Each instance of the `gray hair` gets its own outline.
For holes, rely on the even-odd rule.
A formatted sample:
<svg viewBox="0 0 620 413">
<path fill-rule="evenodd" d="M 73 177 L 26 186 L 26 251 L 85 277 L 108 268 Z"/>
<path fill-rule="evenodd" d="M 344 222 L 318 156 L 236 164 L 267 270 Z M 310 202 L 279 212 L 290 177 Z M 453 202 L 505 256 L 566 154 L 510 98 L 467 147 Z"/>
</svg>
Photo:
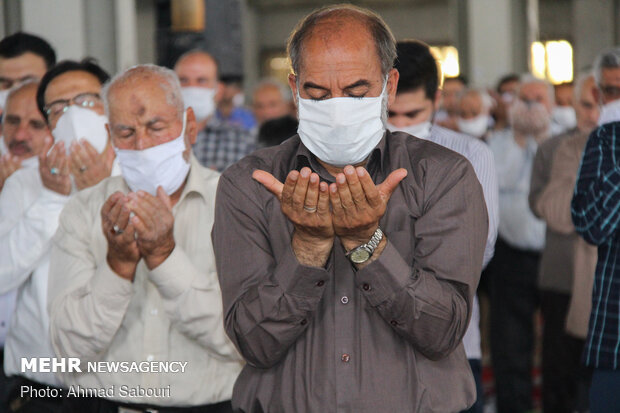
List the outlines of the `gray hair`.
<svg viewBox="0 0 620 413">
<path fill-rule="evenodd" d="M 481 99 L 482 108 L 486 111 L 490 111 L 494 105 L 493 100 L 486 90 L 482 89 L 467 89 L 462 94 L 460 98 L 461 100 L 469 95 L 476 95 Z"/>
<path fill-rule="evenodd" d="M 166 99 L 168 104 L 176 108 L 178 117 L 182 118 L 184 109 L 184 105 L 181 90 L 181 86 L 178 78 L 174 71 L 167 68 L 151 64 L 137 65 L 117 74 L 107 82 L 102 88 L 102 94 L 106 116 L 110 116 L 110 102 L 109 98 L 110 92 L 117 84 L 131 83 L 138 79 L 154 76 L 162 79 L 158 86 L 166 92 Z"/>
<path fill-rule="evenodd" d="M 314 11 L 299 22 L 289 37 L 287 45 L 287 50 L 291 63 L 294 74 L 298 75 L 302 63 L 301 58 L 304 42 L 309 36 L 318 23 L 331 17 L 350 18 L 356 19 L 367 27 L 375 43 L 377 54 L 380 60 L 382 73 L 385 77 L 393 66 L 397 55 L 395 38 L 387 25 L 379 15 L 367 9 L 347 4 L 338 4 L 324 7 Z"/>
<path fill-rule="evenodd" d="M 517 95 L 519 94 L 521 89 L 526 85 L 533 84 L 540 84 L 544 85 L 547 89 L 550 101 L 552 107 L 555 106 L 555 91 L 553 85 L 549 82 L 547 80 L 536 77 L 529 73 L 525 73 L 520 78 L 520 83 Z"/>
<path fill-rule="evenodd" d="M 602 79 L 602 69 L 609 69 L 620 68 L 620 46 L 612 49 L 607 50 L 598 55 L 595 60 L 593 66 L 593 75 L 598 86 Z"/>
<path fill-rule="evenodd" d="M 272 87 L 278 89 L 284 101 L 288 102 L 292 102 L 292 94 L 289 87 L 285 85 L 280 81 L 274 78 L 265 78 L 260 81 L 253 89 L 253 95 L 259 90 L 266 87 Z"/>
</svg>

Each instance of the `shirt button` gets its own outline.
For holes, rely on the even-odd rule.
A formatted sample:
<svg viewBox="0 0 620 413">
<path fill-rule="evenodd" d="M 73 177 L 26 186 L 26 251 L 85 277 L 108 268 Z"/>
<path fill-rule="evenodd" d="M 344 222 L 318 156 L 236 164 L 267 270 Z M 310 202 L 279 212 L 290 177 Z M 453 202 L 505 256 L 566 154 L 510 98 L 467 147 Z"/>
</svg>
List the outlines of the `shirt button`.
<svg viewBox="0 0 620 413">
<path fill-rule="evenodd" d="M 342 362 L 347 363 L 350 361 L 350 355 L 349 355 L 345 353 L 346 354 L 342 354 L 341 359 Z"/>
<path fill-rule="evenodd" d="M 363 290 L 365 291 L 369 291 L 371 288 L 369 284 L 365 283 L 362 286 Z"/>
<path fill-rule="evenodd" d="M 323 286 L 324 284 L 324 280 L 321 280 L 319 281 L 315 284 L 319 287 Z"/>
<path fill-rule="evenodd" d="M 349 300 L 347 296 L 345 296 L 341 297 L 341 300 L 340 300 L 342 304 L 346 304 L 350 301 Z"/>
<path fill-rule="evenodd" d="M 392 326 L 397 326 L 398 324 L 399 323 L 395 320 L 391 320 L 390 323 Z"/>
<path fill-rule="evenodd" d="M 146 359 L 150 362 L 154 360 L 154 356 L 152 355 L 148 355 Z"/>
<path fill-rule="evenodd" d="M 307 319 L 303 319 L 300 324 L 303 326 L 307 324 Z"/>
</svg>

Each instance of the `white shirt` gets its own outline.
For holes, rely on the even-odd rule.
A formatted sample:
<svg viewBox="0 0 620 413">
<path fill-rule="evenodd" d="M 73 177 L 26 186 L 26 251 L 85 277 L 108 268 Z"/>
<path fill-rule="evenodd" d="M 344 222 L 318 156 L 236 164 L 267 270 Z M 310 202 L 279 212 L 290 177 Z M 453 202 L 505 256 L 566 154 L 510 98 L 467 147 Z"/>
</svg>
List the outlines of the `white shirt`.
<svg viewBox="0 0 620 413">
<path fill-rule="evenodd" d="M 8 178 L 0 195 L 0 293 L 16 294 L 15 308 L 6 339 L 4 367 L 6 375 L 21 375 L 40 383 L 58 386 L 60 382 L 53 373 L 21 371 L 21 358 L 55 357 L 49 337 L 49 323 L 47 307 L 48 274 L 49 270 L 51 239 L 57 229 L 59 214 L 70 197 L 59 194 L 44 187 L 40 175 L 38 168 L 27 169 L 21 168 Z M 121 174 L 116 160 L 112 169 L 112 175 Z"/>
<path fill-rule="evenodd" d="M 512 130 L 495 131 L 489 138 L 489 145 L 494 155 L 498 175 L 500 215 L 499 228 L 499 235 L 512 247 L 524 250 L 539 251 L 543 250 L 545 239 L 545 222 L 534 216 L 529 207 L 528 199 L 533 162 L 537 147 L 536 141 L 532 138 L 528 138 L 526 146 L 522 147 L 515 142 Z"/>
<path fill-rule="evenodd" d="M 426 139 L 463 155 L 471 164 L 482 187 L 489 219 L 488 234 L 483 260 L 483 268 L 487 265 L 494 253 L 494 247 L 498 231 L 499 210 L 498 203 L 498 187 L 494 162 L 492 153 L 485 143 L 475 138 L 434 124 L 431 129 L 430 136 Z M 474 296 L 471 319 L 468 328 L 464 337 L 463 342 L 468 359 L 481 359 L 480 333 L 479 324 L 480 319 L 478 298 Z"/>
<path fill-rule="evenodd" d="M 177 204 L 173 207 L 175 248 L 169 257 L 155 269 L 149 271 L 142 260 L 138 265 L 133 283 L 112 272 L 107 263 L 107 241 L 102 231 L 100 209 L 107 198 L 117 190 L 127 194 L 130 190 L 122 177 L 109 178 L 99 185 L 76 194 L 67 204 L 61 215 L 58 230 L 53 240 L 49 282 L 50 332 L 53 346 L 58 357 L 80 357 L 83 366 L 88 361 L 176 361 L 187 362 L 185 373 L 108 373 L 88 372 L 65 374 L 60 377 L 65 384 L 87 388 L 115 388 L 114 394 L 105 396 L 119 401 L 166 406 L 184 406 L 217 403 L 231 398 L 233 385 L 243 365 L 242 359 L 226 335 L 223 326 L 222 302 L 210 233 L 214 217 L 215 193 L 220 173 L 206 169 L 192 156 L 191 167 L 186 185 Z M 170 397 L 125 397 L 118 391 L 123 386 L 159 389 L 170 386 Z"/>
<path fill-rule="evenodd" d="M 49 340 L 46 304 L 50 241 L 57 227 L 58 217 L 68 198 L 47 189 L 43 186 L 38 169 L 20 169 L 8 178 L 0 195 L 0 293 L 16 292 L 17 302 L 6 339 L 4 369 L 7 375 L 19 374 L 41 383 L 58 386 L 59 382 L 52 373 L 43 373 L 21 372 L 20 357 L 53 357 L 53 352 Z"/>
</svg>

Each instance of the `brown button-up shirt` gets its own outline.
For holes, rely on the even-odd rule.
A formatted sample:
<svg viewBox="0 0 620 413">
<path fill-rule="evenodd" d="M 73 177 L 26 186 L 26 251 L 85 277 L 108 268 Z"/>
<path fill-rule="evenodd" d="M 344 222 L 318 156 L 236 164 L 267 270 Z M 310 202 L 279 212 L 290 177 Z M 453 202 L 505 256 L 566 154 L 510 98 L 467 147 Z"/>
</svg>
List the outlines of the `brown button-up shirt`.
<svg viewBox="0 0 620 413">
<path fill-rule="evenodd" d="M 441 146 L 400 133 L 388 132 L 372 153 L 366 166 L 375 183 L 381 183 L 395 168 L 407 168 L 408 174 L 393 194 L 380 224 L 389 242 L 377 260 L 357 271 L 345 256 L 345 251 L 337 238 L 325 269 L 300 265 L 291 247 L 293 226 L 282 213 L 277 199 L 250 176 L 255 169 L 263 169 L 283 181 L 290 170 L 308 166 L 330 184 L 334 179 L 315 159 L 296 136 L 279 146 L 258 151 L 232 166 L 222 175 L 218 188 L 213 236 L 217 267 L 223 296 L 225 329 L 248 363 L 235 385 L 232 406 L 245 412 L 438 412 L 457 412 L 471 405 L 475 398 L 474 383 L 461 342 L 468 324 L 473 296 L 479 277 L 487 234 L 488 218 L 481 187 L 471 166 L 463 157 Z"/>
</svg>

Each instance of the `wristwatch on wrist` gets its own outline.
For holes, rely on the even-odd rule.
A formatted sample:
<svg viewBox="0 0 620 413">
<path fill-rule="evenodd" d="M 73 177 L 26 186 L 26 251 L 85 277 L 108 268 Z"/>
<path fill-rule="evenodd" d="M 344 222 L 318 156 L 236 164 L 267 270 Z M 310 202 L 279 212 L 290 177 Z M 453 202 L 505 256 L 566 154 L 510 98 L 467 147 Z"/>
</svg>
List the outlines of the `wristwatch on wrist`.
<svg viewBox="0 0 620 413">
<path fill-rule="evenodd" d="M 383 238 L 383 233 L 379 227 L 372 236 L 369 242 L 361 245 L 353 249 L 346 253 L 346 257 L 354 264 L 361 264 L 367 261 L 372 255 L 380 243 Z"/>
</svg>

